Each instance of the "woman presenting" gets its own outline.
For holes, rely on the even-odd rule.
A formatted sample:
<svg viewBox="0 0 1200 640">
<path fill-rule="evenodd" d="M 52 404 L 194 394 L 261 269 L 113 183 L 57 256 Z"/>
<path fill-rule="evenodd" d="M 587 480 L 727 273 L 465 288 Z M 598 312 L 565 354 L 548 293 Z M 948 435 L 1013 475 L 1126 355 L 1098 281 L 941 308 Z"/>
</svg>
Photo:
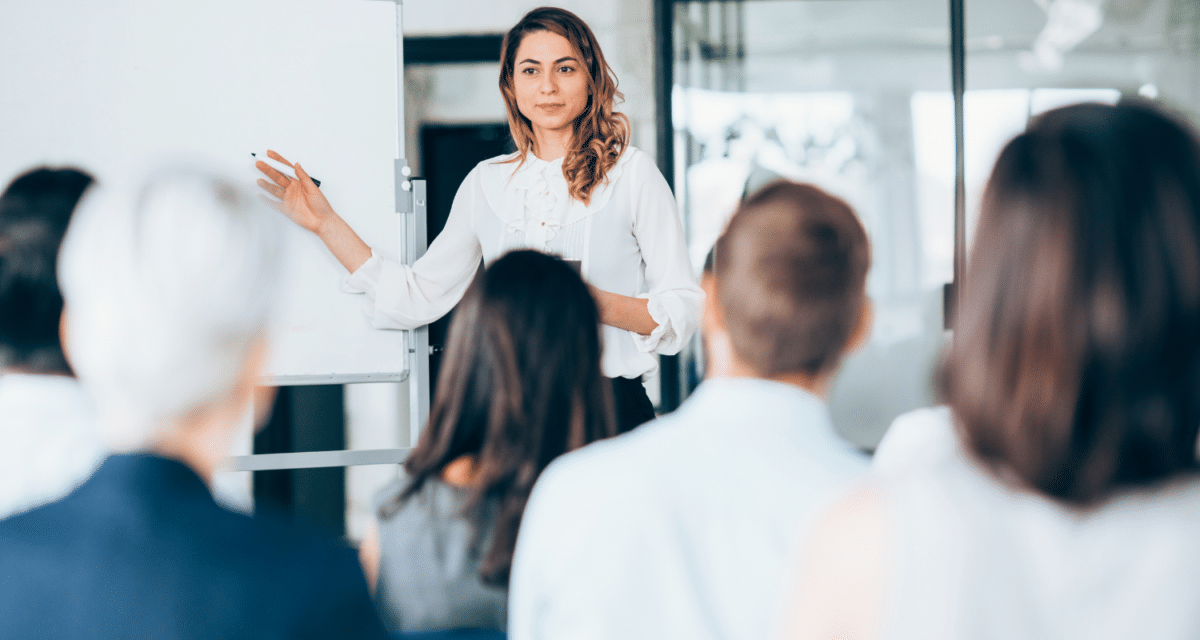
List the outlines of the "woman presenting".
<svg viewBox="0 0 1200 640">
<path fill-rule="evenodd" d="M 376 328 L 411 329 L 428 324 L 448 312 L 464 294 L 482 258 L 489 263 L 512 249 L 535 249 L 578 262 L 581 274 L 593 290 L 604 326 L 603 371 L 612 381 L 619 431 L 627 431 L 655 416 L 640 378 L 658 367 L 655 354 L 676 354 L 697 328 L 704 295 L 692 275 L 682 227 L 669 187 L 648 155 L 629 145 L 629 120 L 613 110 L 618 84 L 589 27 L 573 13 L 557 8 L 536 8 L 504 36 L 499 82 L 517 152 L 480 162 L 464 180 L 455 197 L 447 223 L 423 257 L 409 267 L 379 258 L 337 213 L 301 167 L 270 151 L 270 157 L 294 168 L 296 180 L 259 161 L 256 166 L 272 181 L 258 179 L 259 186 L 278 199 L 270 202 L 299 225 L 317 234 L 350 273 L 346 284 L 374 299 L 368 314 Z"/>
</svg>

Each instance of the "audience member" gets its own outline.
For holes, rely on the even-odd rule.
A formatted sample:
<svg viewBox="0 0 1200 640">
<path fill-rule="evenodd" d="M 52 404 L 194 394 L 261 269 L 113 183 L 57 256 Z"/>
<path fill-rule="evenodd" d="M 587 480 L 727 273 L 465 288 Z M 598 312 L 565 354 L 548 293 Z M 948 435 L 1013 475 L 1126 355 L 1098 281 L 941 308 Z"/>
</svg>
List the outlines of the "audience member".
<svg viewBox="0 0 1200 640">
<path fill-rule="evenodd" d="M 286 523 L 234 513 L 216 505 L 208 486 L 247 414 L 267 346 L 265 333 L 281 274 L 280 220 L 230 183 L 195 171 L 175 170 L 156 175 L 128 203 L 103 192 L 88 197 L 69 228 L 60 260 L 60 277 L 66 301 L 65 335 L 72 366 L 95 400 L 99 424 L 118 453 L 109 457 L 84 484 L 61 500 L 0 521 L 0 638 L 385 638 L 352 549 Z"/>
<path fill-rule="evenodd" d="M 365 538 L 361 555 L 368 575 L 376 580 L 376 597 L 386 625 L 393 631 L 465 628 L 506 629 L 507 589 L 513 550 L 526 501 L 540 472 L 559 455 L 615 433 L 612 401 L 600 368 L 600 326 L 596 305 L 581 278 L 564 261 L 535 251 L 510 252 L 490 265 L 457 308 L 450 330 L 446 358 L 429 423 L 404 465 L 406 474 L 377 495 L 379 525 Z"/>
<path fill-rule="evenodd" d="M 766 636 L 781 603 L 788 557 L 798 529 L 830 493 L 865 469 L 865 459 L 835 435 L 824 399 L 840 359 L 868 335 L 870 307 L 864 291 L 870 251 L 863 227 L 847 204 L 811 186 L 779 181 L 745 201 L 717 243 L 704 316 L 704 332 L 710 376 L 678 411 L 627 434 L 568 455 L 550 466 L 534 489 L 519 536 L 511 586 L 509 635 L 516 640 L 568 638 L 685 638 L 758 639 Z"/>
<path fill-rule="evenodd" d="M 0 439 L 5 443 L 0 449 L 0 518 L 61 497 L 84 480 L 105 456 L 90 403 L 74 377 L 60 346 L 59 331 L 63 303 L 56 276 L 57 254 L 76 204 L 93 180 L 87 173 L 73 169 L 37 168 L 16 178 L 0 196 Z"/>
<path fill-rule="evenodd" d="M 1146 103 L 1090 104 L 1062 108 L 1042 115 L 1002 150 L 986 188 L 953 341 L 939 375 L 939 387 L 948 408 L 906 416 L 880 449 L 884 479 L 857 490 L 822 518 L 807 552 L 788 635 L 793 638 L 999 639 L 1018 638 L 1194 638 L 1200 626 L 1200 551 L 1200 481 L 1197 477 L 1196 446 L 1200 415 L 1200 149 L 1196 134 L 1175 118 Z"/>
</svg>

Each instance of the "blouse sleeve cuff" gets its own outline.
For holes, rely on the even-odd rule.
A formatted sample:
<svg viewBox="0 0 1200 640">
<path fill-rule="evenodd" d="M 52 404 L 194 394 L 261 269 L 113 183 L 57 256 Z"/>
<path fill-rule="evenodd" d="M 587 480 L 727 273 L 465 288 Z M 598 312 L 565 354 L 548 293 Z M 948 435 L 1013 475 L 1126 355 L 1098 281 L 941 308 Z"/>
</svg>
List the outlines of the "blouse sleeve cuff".
<svg viewBox="0 0 1200 640">
<path fill-rule="evenodd" d="M 389 263 L 372 250 L 371 257 L 355 271 L 343 278 L 341 285 L 342 291 L 355 294 L 366 294 L 367 298 L 363 300 L 362 309 L 372 326 L 377 329 L 399 329 L 410 328 L 399 323 L 385 311 L 381 311 L 381 301 L 378 295 L 380 291 L 388 291 L 386 286 L 381 287 L 381 283 L 387 279 Z"/>
<path fill-rule="evenodd" d="M 640 294 L 639 298 L 648 299 L 647 309 L 657 326 L 649 335 L 632 334 L 635 345 L 641 352 L 650 353 L 654 352 L 670 354 L 679 350 L 681 346 L 666 306 L 660 298 L 646 294 Z"/>
<path fill-rule="evenodd" d="M 378 285 L 383 272 L 384 261 L 372 248 L 371 257 L 356 270 L 342 279 L 341 288 L 344 292 L 357 294 L 364 293 L 370 297 L 375 299 L 378 289 Z"/>
</svg>

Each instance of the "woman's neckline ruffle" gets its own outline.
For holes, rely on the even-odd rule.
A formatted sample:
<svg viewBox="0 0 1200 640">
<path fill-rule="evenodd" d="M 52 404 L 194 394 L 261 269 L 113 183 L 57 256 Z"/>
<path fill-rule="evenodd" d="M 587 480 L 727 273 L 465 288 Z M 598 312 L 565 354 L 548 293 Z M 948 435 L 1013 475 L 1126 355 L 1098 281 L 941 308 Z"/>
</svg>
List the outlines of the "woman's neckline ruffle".
<svg viewBox="0 0 1200 640">
<path fill-rule="evenodd" d="M 562 160 L 545 161 L 529 153 L 523 163 L 514 159 L 519 157 L 516 152 L 485 161 L 479 165 L 481 185 L 488 203 L 510 232 L 524 230 L 530 246 L 543 245 L 552 240 L 559 228 L 570 225 L 598 212 L 608 204 L 616 180 L 622 175 L 625 166 L 638 150 L 631 146 L 626 148 L 603 182 L 593 190 L 591 201 L 587 204 L 571 198 L 561 170 Z"/>
</svg>

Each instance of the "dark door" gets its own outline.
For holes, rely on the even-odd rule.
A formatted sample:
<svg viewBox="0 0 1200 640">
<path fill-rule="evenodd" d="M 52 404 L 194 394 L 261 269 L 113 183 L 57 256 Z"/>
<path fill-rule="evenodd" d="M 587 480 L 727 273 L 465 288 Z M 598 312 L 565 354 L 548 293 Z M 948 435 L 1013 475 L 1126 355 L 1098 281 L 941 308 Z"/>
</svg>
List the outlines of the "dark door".
<svg viewBox="0 0 1200 640">
<path fill-rule="evenodd" d="M 467 174 L 481 161 L 515 150 L 507 123 L 485 123 L 483 124 L 445 125 L 425 124 L 420 129 L 421 168 L 427 181 L 427 239 L 431 242 L 445 226 L 455 194 Z M 429 341 L 431 346 L 430 365 L 430 385 L 431 397 L 436 397 L 436 387 L 440 370 L 442 351 L 452 312 L 429 326 Z"/>
</svg>

